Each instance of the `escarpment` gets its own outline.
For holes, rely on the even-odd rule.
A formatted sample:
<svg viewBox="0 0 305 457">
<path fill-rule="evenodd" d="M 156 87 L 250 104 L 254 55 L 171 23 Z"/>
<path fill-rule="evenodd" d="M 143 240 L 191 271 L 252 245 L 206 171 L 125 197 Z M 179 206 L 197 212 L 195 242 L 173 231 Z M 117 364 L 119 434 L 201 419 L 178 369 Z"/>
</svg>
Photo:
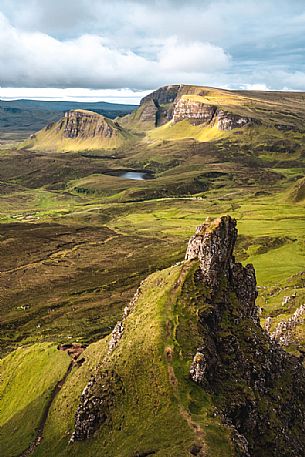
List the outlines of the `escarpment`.
<svg viewBox="0 0 305 457">
<path fill-rule="evenodd" d="M 215 105 L 211 105 L 201 101 L 197 100 L 181 97 L 174 106 L 172 119 L 174 123 L 184 120 L 188 120 L 193 125 L 216 125 L 218 130 L 227 131 L 237 128 L 248 126 L 258 125 L 260 123 L 258 120 L 248 116 L 243 116 L 231 113 L 222 109 Z"/>
<path fill-rule="evenodd" d="M 229 131 L 238 128 L 250 126 L 260 125 L 260 121 L 249 114 L 240 114 L 223 107 L 216 99 L 214 104 L 207 100 L 210 90 L 202 90 L 198 92 L 198 88 L 190 86 L 177 85 L 163 87 L 153 92 L 142 99 L 140 103 L 140 107 L 133 113 L 120 120 L 123 126 L 127 125 L 130 129 L 140 127 L 147 129 L 152 129 L 163 125 L 171 121 L 174 125 L 186 119 L 191 125 L 200 126 L 214 126 L 221 131 Z"/>
<path fill-rule="evenodd" d="M 164 124 L 172 119 L 173 105 L 178 95 L 180 87 L 179 85 L 172 85 L 163 87 L 153 92 L 145 97 L 141 100 L 139 109 L 140 113 L 139 120 L 142 122 L 151 124 L 151 127 L 157 127 Z"/>
</svg>

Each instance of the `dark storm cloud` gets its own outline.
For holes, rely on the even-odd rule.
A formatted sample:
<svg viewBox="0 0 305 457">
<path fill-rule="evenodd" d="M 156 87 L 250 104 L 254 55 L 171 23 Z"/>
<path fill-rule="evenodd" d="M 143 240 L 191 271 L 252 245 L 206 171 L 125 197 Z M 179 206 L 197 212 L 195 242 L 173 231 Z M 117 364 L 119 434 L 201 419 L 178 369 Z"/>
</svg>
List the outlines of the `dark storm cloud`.
<svg viewBox="0 0 305 457">
<path fill-rule="evenodd" d="M 305 41 L 305 3 L 301 1 L 268 0 L 264 1 L 244 0 L 185 1 L 175 0 L 114 0 L 110 1 L 92 0 L 0 0 L 0 86 L 31 87 L 71 87 L 148 89 L 162 84 L 174 82 L 206 84 L 227 87 L 257 87 L 305 89 L 305 61 L 304 57 Z"/>
</svg>

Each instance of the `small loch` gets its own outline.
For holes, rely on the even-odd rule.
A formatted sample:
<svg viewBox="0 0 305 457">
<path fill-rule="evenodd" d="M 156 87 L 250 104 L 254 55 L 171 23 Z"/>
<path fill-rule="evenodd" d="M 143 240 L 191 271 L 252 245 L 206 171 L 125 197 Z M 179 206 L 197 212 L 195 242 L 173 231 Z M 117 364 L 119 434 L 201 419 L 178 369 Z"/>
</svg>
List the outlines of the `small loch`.
<svg viewBox="0 0 305 457">
<path fill-rule="evenodd" d="M 127 171 L 129 172 L 125 172 L 119 175 L 120 178 L 132 180 L 143 180 L 149 178 L 148 174 L 145 172 L 131 171 Z"/>
</svg>

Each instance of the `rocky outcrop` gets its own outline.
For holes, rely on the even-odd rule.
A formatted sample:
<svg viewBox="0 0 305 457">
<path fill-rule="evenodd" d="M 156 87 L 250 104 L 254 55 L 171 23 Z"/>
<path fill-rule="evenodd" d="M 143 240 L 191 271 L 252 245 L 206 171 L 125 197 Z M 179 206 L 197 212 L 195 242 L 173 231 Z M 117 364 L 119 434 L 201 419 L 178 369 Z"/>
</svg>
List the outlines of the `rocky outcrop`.
<svg viewBox="0 0 305 457">
<path fill-rule="evenodd" d="M 115 399 L 123 389 L 123 386 L 120 377 L 113 371 L 105 371 L 95 376 L 92 377 L 84 389 L 81 396 L 80 401 L 75 417 L 75 424 L 74 431 L 71 438 L 71 442 L 84 440 L 92 436 L 102 423 L 111 420 L 111 410 L 114 404 Z"/>
<path fill-rule="evenodd" d="M 154 91 L 143 98 L 141 99 L 140 104 L 140 105 L 144 105 L 148 102 L 153 101 L 156 106 L 167 105 L 165 104 L 173 103 L 175 100 L 181 87 L 180 85 L 169 85 L 159 88 L 158 90 Z"/>
<path fill-rule="evenodd" d="M 152 99 L 150 99 L 144 104 L 143 105 L 142 110 L 141 110 L 139 118 L 140 121 L 146 123 L 150 123 L 153 125 L 151 126 L 156 126 L 157 120 L 158 107 L 156 105 Z"/>
<path fill-rule="evenodd" d="M 65 138 L 75 139 L 76 138 L 85 139 L 98 137 L 111 138 L 116 135 L 118 130 L 120 130 L 119 126 L 114 124 L 112 121 L 108 120 L 103 116 L 93 112 L 82 110 L 75 110 L 64 113 L 66 114 L 58 123 L 56 127 L 57 131 L 62 133 Z"/>
<path fill-rule="evenodd" d="M 140 102 L 140 106 L 138 110 L 138 120 L 145 125 L 149 125 L 151 128 L 160 126 L 172 119 L 173 105 L 178 95 L 181 85 L 169 85 L 161 88 L 155 91 L 143 98 Z"/>
<path fill-rule="evenodd" d="M 151 358 L 152 345 L 149 351 L 141 352 L 147 337 L 142 331 L 143 318 L 153 319 L 151 309 L 154 292 L 165 284 L 163 277 L 155 279 L 147 289 L 148 295 L 137 302 L 139 295 L 146 292 L 144 287 L 139 288 L 133 299 L 125 309 L 121 320 L 114 329 L 109 339 L 107 352 L 83 391 L 75 417 L 75 428 L 71 441 L 80 441 L 91 437 L 103 423 L 110 424 L 111 428 L 115 405 L 121 405 L 129 398 L 131 385 L 133 392 L 144 392 L 145 397 L 151 396 L 150 386 L 158 377 L 151 378 L 150 369 L 160 355 L 160 339 L 163 334 L 166 360 L 162 358 L 161 366 L 168 375 L 168 380 L 178 393 L 179 383 L 185 382 L 184 367 L 189 364 L 189 384 L 194 382 L 204 390 L 203 398 L 209 398 L 213 407 L 213 415 L 224 422 L 230 435 L 235 457 L 299 457 L 305 455 L 305 372 L 301 360 L 286 353 L 260 326 L 258 314 L 255 272 L 252 265 L 244 266 L 236 262 L 233 254 L 237 235 L 236 221 L 227 215 L 214 220 L 208 220 L 197 228 L 195 235 L 189 241 L 185 260 L 171 286 L 167 283 L 167 293 L 164 306 L 173 306 L 182 313 L 177 316 L 177 326 L 174 331 L 170 320 L 163 322 L 158 343 L 157 356 Z M 173 363 L 175 356 L 183 365 L 183 381 L 179 377 Z M 200 427 L 197 427 L 190 412 L 184 413 L 195 427 L 202 447 L 203 438 Z M 133 332 L 136 327 L 141 335 L 140 344 L 134 344 Z M 148 312 L 134 312 L 139 303 L 147 308 Z M 204 410 L 204 405 L 196 393 L 196 405 Z M 191 455 L 200 455 L 197 445 L 192 448 Z M 136 395 L 137 406 L 142 407 L 143 398 Z M 136 355 L 133 365 L 127 364 L 126 355 L 129 359 Z M 166 345 L 171 335 L 175 343 L 171 346 Z M 156 399 L 158 404 L 160 391 L 158 386 Z M 193 391 L 194 385 L 189 385 L 189 392 Z M 157 301 L 159 314 L 161 299 Z M 133 372 L 135 367 L 139 367 L 139 371 Z M 149 380 L 142 385 L 143 379 Z M 127 365 L 128 371 L 122 368 Z"/>
<path fill-rule="evenodd" d="M 140 106 L 136 112 L 122 120 L 122 125 L 128 125 L 131 129 L 134 123 L 134 127 L 141 125 L 144 129 L 161 126 L 170 121 L 177 123 L 184 120 L 188 120 L 193 125 L 212 126 L 216 125 L 219 130 L 230 130 L 258 124 L 261 123 L 257 119 L 225 111 L 215 104 L 210 104 L 205 101 L 201 101 L 208 92 L 204 90 L 198 93 L 194 87 L 190 86 L 176 85 L 162 87 L 141 99 Z"/>
<path fill-rule="evenodd" d="M 108 371 L 99 371 L 90 378 L 81 395 L 77 411 L 75 417 L 74 431 L 71 438 L 71 442 L 84 440 L 90 437 L 103 423 L 111 418 L 111 409 L 114 403 L 116 397 L 123 389 L 123 384 L 117 373 Z M 111 334 L 108 344 L 108 353 L 106 357 L 117 347 L 124 333 L 124 324 L 126 319 L 133 310 L 141 293 L 141 284 L 129 304 L 124 308 L 122 320 L 117 323 Z M 105 361 L 103 359 L 101 366 Z"/>
<path fill-rule="evenodd" d="M 204 353 L 204 349 L 202 348 L 198 348 L 197 352 L 194 357 L 190 369 L 190 373 L 191 379 L 197 383 L 197 384 L 204 385 L 205 377 L 205 372 L 207 368 L 206 358 Z"/>
<path fill-rule="evenodd" d="M 298 307 L 291 317 L 287 320 L 282 321 L 278 323 L 275 329 L 271 334 L 271 338 L 279 343 L 284 346 L 288 346 L 292 341 L 292 333 L 296 328 L 300 324 L 304 323 L 305 319 L 305 304 Z M 271 324 L 272 320 L 270 317 L 269 323 Z M 270 324 L 267 329 L 270 331 Z"/>
<path fill-rule="evenodd" d="M 198 100 L 194 100 L 182 97 L 177 102 L 174 107 L 172 119 L 174 123 L 176 123 L 186 119 L 193 125 L 216 125 L 219 130 L 228 131 L 235 129 L 259 124 L 259 121 L 253 118 L 227 112 L 214 105 L 207 104 Z"/>
<path fill-rule="evenodd" d="M 111 149 L 116 148 L 128 140 L 132 138 L 132 134 L 122 127 L 116 122 L 97 113 L 90 111 L 78 109 L 67 112 L 58 122 L 54 122 L 35 134 L 29 141 L 29 147 L 38 150 L 56 151 L 60 152 L 65 151 L 76 151 L 96 149 Z"/>
<path fill-rule="evenodd" d="M 276 342 L 283 336 L 283 329 L 287 324 L 278 327 L 272 339 L 260 326 L 258 309 L 255 303 L 257 293 L 256 288 L 255 272 L 252 264 L 245 267 L 235 261 L 233 254 L 234 245 L 237 237 L 236 221 L 227 216 L 211 221 L 209 220 L 198 228 L 189 242 L 185 260 L 199 262 L 199 267 L 193 279 L 194 283 L 202 284 L 204 293 L 201 299 L 197 298 L 198 322 L 203 341 L 195 353 L 189 372 L 191 380 L 211 392 L 218 410 L 224 421 L 232 430 L 232 438 L 238 456 L 247 457 L 277 456 L 294 457 L 305 455 L 305 439 L 298 439 L 305 434 L 305 372 L 301 360 L 285 352 Z M 297 325 L 303 317 L 305 307 L 300 307 L 290 320 L 289 327 Z"/>
<path fill-rule="evenodd" d="M 117 323 L 111 334 L 111 335 L 110 339 L 108 343 L 109 353 L 111 353 L 116 347 L 121 339 L 123 335 L 124 329 L 124 324 L 126 319 L 132 311 L 134 308 L 139 297 L 141 293 L 141 287 L 139 287 L 136 292 L 129 304 L 125 307 L 123 313 L 122 320 L 117 322 Z"/>
<path fill-rule="evenodd" d="M 216 124 L 218 129 L 224 131 L 229 131 L 234 129 L 243 127 L 248 126 L 258 125 L 259 121 L 253 118 L 230 113 L 222 110 L 218 110 Z"/>
<path fill-rule="evenodd" d="M 195 101 L 183 98 L 180 98 L 176 104 L 173 113 L 173 122 L 178 122 L 187 119 L 192 125 L 207 124 L 211 123 L 217 111 L 217 106 L 209 105 L 199 101 Z"/>
</svg>

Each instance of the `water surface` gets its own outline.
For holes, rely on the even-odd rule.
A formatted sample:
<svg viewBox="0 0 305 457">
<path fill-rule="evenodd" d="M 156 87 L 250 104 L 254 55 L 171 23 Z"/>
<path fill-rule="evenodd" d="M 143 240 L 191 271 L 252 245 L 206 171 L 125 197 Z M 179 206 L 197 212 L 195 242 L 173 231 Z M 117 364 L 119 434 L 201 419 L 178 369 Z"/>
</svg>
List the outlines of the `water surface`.
<svg viewBox="0 0 305 457">
<path fill-rule="evenodd" d="M 120 175 L 121 178 L 133 180 L 144 180 L 146 176 L 146 173 L 144 172 L 131 171 L 129 172 L 125 172 Z"/>
</svg>

